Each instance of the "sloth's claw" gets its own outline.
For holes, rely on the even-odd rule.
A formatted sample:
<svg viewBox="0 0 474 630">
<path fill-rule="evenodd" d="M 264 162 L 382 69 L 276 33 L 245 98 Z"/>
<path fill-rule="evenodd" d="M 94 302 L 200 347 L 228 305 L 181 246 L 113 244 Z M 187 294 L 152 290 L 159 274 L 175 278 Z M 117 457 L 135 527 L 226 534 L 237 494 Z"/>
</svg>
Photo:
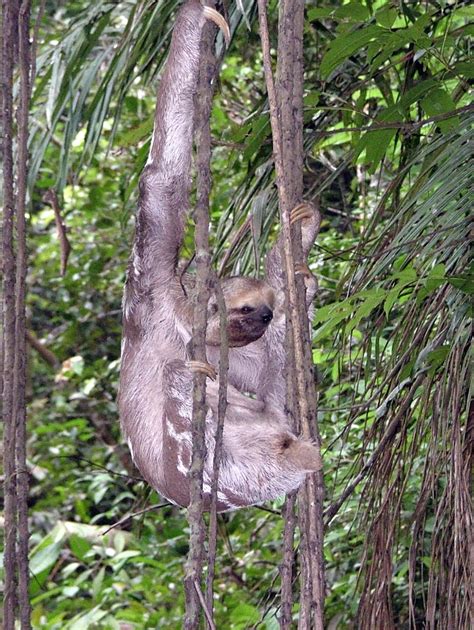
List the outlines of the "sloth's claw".
<svg viewBox="0 0 474 630">
<path fill-rule="evenodd" d="M 292 225 L 298 221 L 307 219 L 308 220 L 313 218 L 314 214 L 314 209 L 310 203 L 306 202 L 302 202 L 293 208 L 290 213 L 290 224 Z"/>
<path fill-rule="evenodd" d="M 202 373 L 212 380 L 216 380 L 217 374 L 215 368 L 210 364 L 206 362 L 195 360 L 190 360 L 185 362 L 186 367 L 193 373 Z"/>
<path fill-rule="evenodd" d="M 203 10 L 205 17 L 213 22 L 222 30 L 225 41 L 228 47 L 230 40 L 230 31 L 229 26 L 225 19 L 219 12 L 212 8 L 208 6 L 204 6 Z"/>
</svg>

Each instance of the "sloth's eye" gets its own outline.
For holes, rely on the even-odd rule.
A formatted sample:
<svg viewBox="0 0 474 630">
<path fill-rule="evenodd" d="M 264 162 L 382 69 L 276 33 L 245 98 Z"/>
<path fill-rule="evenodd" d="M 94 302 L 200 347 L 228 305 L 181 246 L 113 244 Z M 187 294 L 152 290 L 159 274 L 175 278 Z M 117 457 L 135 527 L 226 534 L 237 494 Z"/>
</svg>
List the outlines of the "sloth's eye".
<svg viewBox="0 0 474 630">
<path fill-rule="evenodd" d="M 253 311 L 253 308 L 249 306 L 244 306 L 241 308 L 241 312 L 245 314 L 247 314 Z"/>
</svg>

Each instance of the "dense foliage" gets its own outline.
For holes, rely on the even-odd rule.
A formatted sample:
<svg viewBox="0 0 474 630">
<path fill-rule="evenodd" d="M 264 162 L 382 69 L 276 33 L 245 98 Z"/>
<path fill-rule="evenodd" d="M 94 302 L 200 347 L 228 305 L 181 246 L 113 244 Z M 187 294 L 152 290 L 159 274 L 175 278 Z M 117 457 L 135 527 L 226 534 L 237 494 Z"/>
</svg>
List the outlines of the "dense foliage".
<svg viewBox="0 0 474 630">
<path fill-rule="evenodd" d="M 466 111 L 470 76 L 468 20 L 474 10 L 465 2 L 431 0 L 421 3 L 372 0 L 337 2 L 308 3 L 305 30 L 305 197 L 320 200 L 324 223 L 311 262 L 320 282 L 314 327 L 314 358 L 317 368 L 328 512 L 325 545 L 328 590 L 326 616 L 329 628 L 350 628 L 377 606 L 394 618 L 395 627 L 452 627 L 453 618 L 468 625 L 469 587 L 467 550 L 470 536 L 468 399 L 469 295 L 469 211 L 472 204 L 472 110 Z M 162 501 L 137 478 L 120 438 L 115 400 L 119 369 L 121 296 L 130 242 L 138 176 L 148 150 L 156 82 L 167 47 L 176 1 L 47 2 L 39 25 L 37 74 L 31 109 L 31 209 L 29 227 L 28 326 L 54 355 L 49 361 L 32 349 L 30 354 L 29 433 L 28 452 L 31 469 L 31 588 L 34 628 L 179 628 L 183 611 L 182 574 L 188 547 L 185 511 L 167 506 L 138 515 L 104 534 L 104 529 L 128 514 Z M 277 232 L 276 196 L 269 124 L 254 3 L 229 2 L 233 39 L 223 61 L 212 121 L 214 139 L 212 216 L 217 267 L 232 243 L 224 271 L 258 273 L 262 254 Z M 215 617 L 219 628 L 277 628 L 280 549 L 283 525 L 278 504 L 225 515 L 220 521 Z M 56 190 L 72 249 L 65 276 L 60 275 L 60 251 L 53 210 L 42 198 L 49 187 Z M 234 235 L 251 212 L 250 230 L 239 240 Z M 351 489 L 341 506 L 336 502 L 347 487 Z M 192 251 L 192 224 L 186 253 Z"/>
</svg>

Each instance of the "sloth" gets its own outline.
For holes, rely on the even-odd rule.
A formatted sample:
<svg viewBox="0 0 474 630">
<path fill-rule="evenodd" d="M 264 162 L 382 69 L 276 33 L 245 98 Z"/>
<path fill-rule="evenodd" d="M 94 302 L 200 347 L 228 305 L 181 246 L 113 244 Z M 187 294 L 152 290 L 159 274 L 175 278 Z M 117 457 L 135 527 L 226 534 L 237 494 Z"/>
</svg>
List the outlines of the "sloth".
<svg viewBox="0 0 474 630">
<path fill-rule="evenodd" d="M 140 179 L 135 237 L 127 275 L 123 304 L 123 330 L 119 400 L 121 427 L 135 463 L 147 482 L 170 501 L 185 508 L 189 503 L 189 470 L 192 452 L 192 371 L 207 368 L 188 360 L 188 345 L 192 335 L 192 300 L 184 287 L 192 285 L 192 278 L 182 278 L 178 263 L 188 211 L 191 179 L 194 103 L 198 77 L 201 34 L 206 20 L 212 20 L 225 31 L 229 29 L 220 14 L 196 0 L 188 0 L 177 15 L 168 57 L 158 91 L 154 129 L 148 160 Z M 306 475 L 321 468 L 319 453 L 313 443 L 294 434 L 285 407 L 285 324 L 281 244 L 278 240 L 266 259 L 264 280 L 232 276 L 221 281 L 226 306 L 229 353 L 229 382 L 217 495 L 219 511 L 233 510 L 276 498 L 299 487 Z M 208 379 L 206 391 L 206 458 L 203 477 L 204 504 L 209 505 L 217 417 L 218 383 Z M 301 204 L 292 212 L 291 220 L 301 222 L 304 257 L 308 255 L 319 228 L 319 212 L 309 204 Z M 216 297 L 209 299 L 206 341 L 208 362 L 217 368 L 219 360 L 219 316 Z M 315 280 L 302 260 L 296 271 L 305 275 L 307 308 L 317 291 Z M 213 376 L 214 368 L 208 367 L 208 375 Z"/>
</svg>

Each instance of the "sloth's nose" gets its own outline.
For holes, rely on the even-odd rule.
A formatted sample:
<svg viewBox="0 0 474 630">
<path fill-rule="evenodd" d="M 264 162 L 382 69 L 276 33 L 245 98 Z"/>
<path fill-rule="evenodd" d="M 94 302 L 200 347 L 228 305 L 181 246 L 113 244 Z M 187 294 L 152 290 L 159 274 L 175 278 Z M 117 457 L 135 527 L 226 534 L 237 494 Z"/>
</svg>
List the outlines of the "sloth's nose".
<svg viewBox="0 0 474 630">
<path fill-rule="evenodd" d="M 267 307 L 263 307 L 261 314 L 261 318 L 264 323 L 268 323 L 272 320 L 273 316 L 273 314 L 272 310 Z"/>
</svg>

